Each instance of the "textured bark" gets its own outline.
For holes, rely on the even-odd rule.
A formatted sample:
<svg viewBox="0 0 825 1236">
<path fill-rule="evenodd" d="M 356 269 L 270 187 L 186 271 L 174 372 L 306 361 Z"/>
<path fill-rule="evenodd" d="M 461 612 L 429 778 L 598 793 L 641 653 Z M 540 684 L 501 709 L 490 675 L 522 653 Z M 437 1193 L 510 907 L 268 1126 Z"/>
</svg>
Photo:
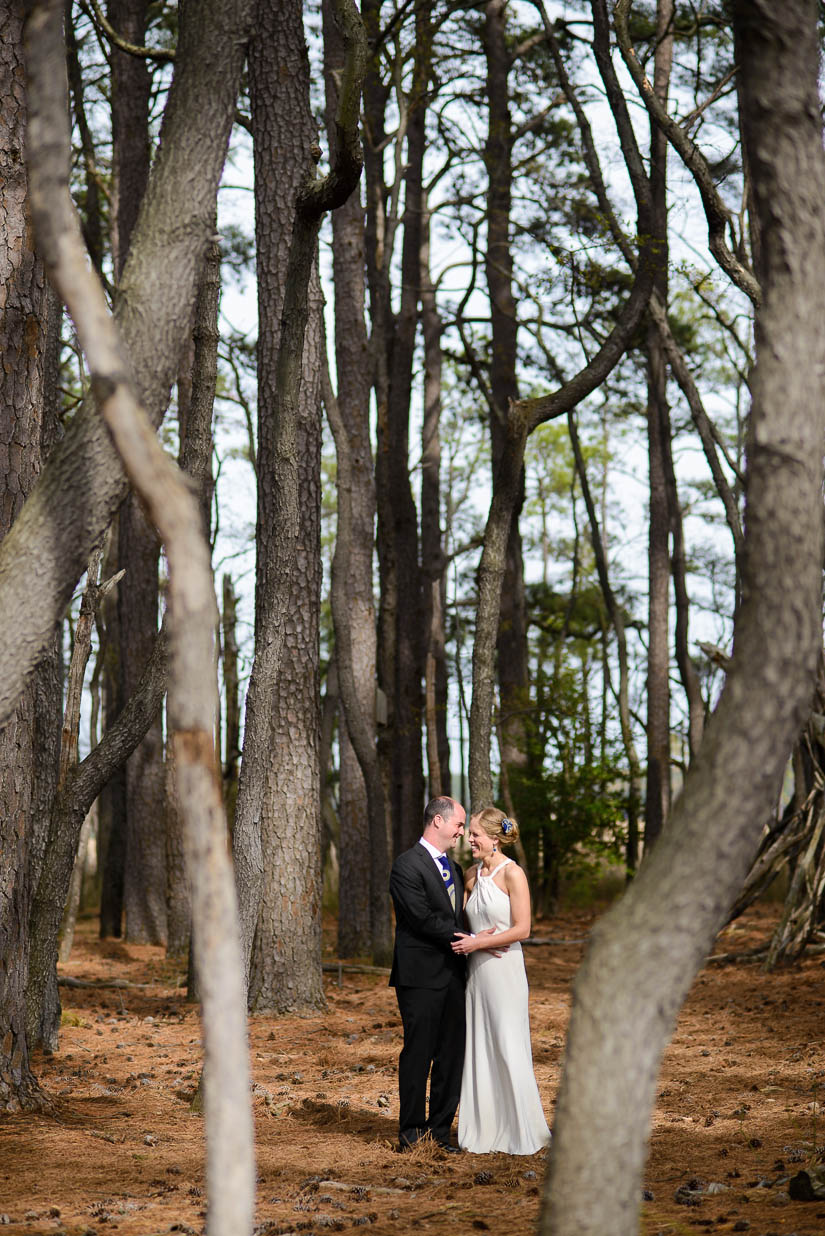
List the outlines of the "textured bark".
<svg viewBox="0 0 825 1236">
<path fill-rule="evenodd" d="M 365 51 L 358 11 L 345 0 L 336 4 L 336 17 L 346 24 L 350 55 L 342 83 L 334 163 L 328 176 L 316 181 L 312 171 L 315 130 L 309 105 L 309 78 L 300 2 L 278 5 L 268 0 L 258 6 L 256 36 L 250 48 L 250 85 L 255 162 L 259 308 L 258 550 L 256 584 L 256 655 L 248 695 L 243 759 L 233 842 L 241 899 L 245 948 L 250 949 L 249 1002 L 257 1011 L 318 1006 L 323 1003 L 320 962 L 321 839 L 319 747 L 320 485 L 320 293 L 315 266 L 318 230 L 323 212 L 343 203 L 356 184 L 361 165 L 357 139 L 358 109 Z"/>
<path fill-rule="evenodd" d="M 289 251 L 298 190 L 311 173 L 310 149 L 317 139 L 308 103 L 308 67 L 300 3 L 281 6 L 262 0 L 256 9 L 256 31 L 249 50 L 250 99 L 255 161 L 255 192 L 259 322 L 258 347 L 258 514 L 255 617 L 256 653 L 247 695 L 244 742 L 233 840 L 247 967 L 255 965 L 253 952 L 262 949 L 274 955 L 280 948 L 277 923 L 268 900 L 279 877 L 291 891 L 282 908 L 298 920 L 284 927 L 288 949 L 294 925 L 296 946 L 289 961 L 307 976 L 309 1005 L 317 1004 L 321 993 L 319 964 L 320 858 L 319 778 L 308 777 L 305 724 L 313 718 L 295 716 L 295 734 L 286 738 L 286 753 L 277 754 L 275 727 L 278 720 L 277 677 L 290 672 L 283 665 L 288 656 L 301 657 L 303 636 L 307 635 L 309 662 L 303 670 L 317 696 L 317 655 L 304 619 L 313 624 L 318 600 L 313 578 L 301 580 L 311 590 L 295 604 L 291 577 L 297 573 L 299 465 L 308 467 L 309 492 L 302 494 L 304 573 L 308 570 L 315 547 L 318 482 L 311 477 L 314 460 L 305 461 L 300 454 L 314 444 L 300 433 L 317 413 L 319 399 L 302 390 L 300 408 L 278 406 L 275 380 Z M 293 737 L 296 763 L 307 779 L 294 787 L 295 800 L 287 806 L 274 795 L 289 796 L 290 784 L 272 782 L 273 764 L 291 753 Z M 249 971 L 249 1003 L 256 985 L 268 986 L 265 973 L 254 982 Z M 277 829 L 285 836 L 286 851 L 273 849 Z M 265 915 L 261 944 L 257 944 L 261 912 Z M 298 858 L 302 843 L 307 847 L 305 864 Z"/>
<path fill-rule="evenodd" d="M 162 721 L 159 714 L 135 752 L 130 757 L 125 768 L 125 821 L 112 824 L 125 829 L 123 903 L 126 938 L 138 942 L 164 944 L 166 937 L 165 813 Z M 116 620 L 109 624 L 110 661 L 119 676 L 108 698 L 107 718 L 112 719 L 132 694 L 150 656 L 157 635 L 159 540 L 134 495 L 130 495 L 119 512 L 117 566 L 126 572 L 117 592 Z M 151 76 L 147 61 L 111 47 L 112 172 L 112 245 L 115 282 L 121 279 L 139 210 L 148 182 L 150 164 L 149 111 Z M 146 43 L 147 0 L 108 0 L 108 18 L 121 36 L 138 47 Z"/>
<path fill-rule="evenodd" d="M 60 1021 L 60 1009 L 55 966 L 58 954 L 58 940 L 63 909 L 67 902 L 83 827 L 94 802 L 104 786 L 137 746 L 159 713 L 167 680 L 166 637 L 161 633 L 139 684 L 117 720 L 79 766 L 71 753 L 77 741 L 64 731 L 60 777 L 48 817 L 48 841 L 32 907 L 30 936 L 31 962 L 27 995 L 29 1035 L 32 1043 L 42 1042 L 53 1049 L 56 1045 Z M 85 598 L 88 608 L 93 612 L 104 587 L 87 587 Z"/>
<path fill-rule="evenodd" d="M 430 272 L 430 213 L 427 209 L 422 230 L 421 318 L 424 347 L 424 415 L 422 427 L 421 548 L 426 639 L 425 698 L 428 787 L 428 799 L 451 793 L 450 754 L 447 730 L 448 687 L 445 622 L 447 560 L 444 552 L 440 513 L 440 480 L 441 443 L 440 432 L 442 372 L 441 336 L 443 329 Z"/>
<path fill-rule="evenodd" d="M 166 953 L 168 957 L 181 958 L 188 957 L 191 941 L 191 897 L 186 865 L 183 817 L 177 786 L 173 744 L 169 743 L 166 750 L 165 769 L 166 780 L 164 805 L 165 821 L 165 859 Z"/>
<path fill-rule="evenodd" d="M 370 436 L 370 371 L 364 308 L 364 209 L 358 191 L 332 216 L 337 395 L 325 384 L 324 399 L 336 444 L 338 459 L 338 516 L 334 570 L 343 595 L 332 599 L 343 723 L 340 733 L 339 803 L 339 883 L 338 956 L 370 956 L 383 965 L 390 938 L 388 889 L 389 845 L 384 795 L 377 760 L 375 712 L 376 640 L 373 576 L 376 496 Z M 327 2 L 323 8 L 327 129 L 331 145 L 334 140 L 333 120 L 338 104 L 338 82 L 344 61 L 344 45 Z M 359 749 L 373 786 L 372 813 Z M 352 743 L 350 727 L 363 728 Z M 344 673 L 340 672 L 343 651 Z"/>
<path fill-rule="evenodd" d="M 175 71 L 161 130 L 161 140 L 119 288 L 116 315 L 143 402 L 156 426 L 163 416 L 185 335 L 190 328 L 192 306 L 204 249 L 212 232 L 216 193 L 234 114 L 250 0 L 190 0 L 183 5 Z M 7 717 L 52 635 L 92 550 L 127 491 L 125 477 L 106 431 L 90 399 L 79 409 L 65 435 L 53 452 L 12 531 L 0 548 L 0 620 L 7 635 L 0 650 L 0 717 Z M 22 578 L 17 564 L 23 558 L 37 565 Z"/>
<path fill-rule="evenodd" d="M 401 289 L 399 310 L 394 326 L 391 356 L 387 433 L 381 458 L 387 464 L 386 479 L 390 487 L 393 555 L 397 586 L 395 653 L 391 815 L 401 850 L 413 842 L 419 834 L 424 797 L 422 766 L 423 688 L 425 654 L 422 583 L 419 561 L 418 518 L 410 481 L 409 436 L 414 348 L 417 326 L 421 271 L 420 260 L 423 201 L 423 168 L 426 145 L 426 97 L 431 69 L 432 45 L 431 15 L 427 4 L 418 3 L 415 14 L 416 44 L 409 104 L 404 192 L 404 227 L 401 260 Z"/>
<path fill-rule="evenodd" d="M 164 746 L 160 713 L 126 764 L 126 839 L 123 901 L 125 938 L 136 942 L 166 944 L 166 857 L 164 793 L 165 789 Z M 158 569 L 160 544 L 156 530 L 149 523 L 136 497 L 132 493 L 119 512 L 118 564 L 127 572 L 118 587 L 118 621 L 120 697 L 124 703 L 133 694 L 154 646 L 158 625 Z"/>
<path fill-rule="evenodd" d="M 388 197 L 379 150 L 384 136 L 384 112 L 388 96 L 374 65 L 365 86 L 366 127 L 368 131 L 367 174 L 367 261 L 376 366 L 377 440 L 376 460 L 377 540 L 379 568 L 378 682 L 388 702 L 388 724 L 380 733 L 380 747 L 388 784 L 394 848 L 403 850 L 419 836 L 424 797 L 421 741 L 423 714 L 424 638 L 423 604 L 416 509 L 409 476 L 409 426 L 413 360 L 421 279 L 420 256 L 423 199 L 422 176 L 425 147 L 426 92 L 429 84 L 432 47 L 429 5 L 415 4 L 416 33 L 413 78 L 409 94 L 401 101 L 405 113 L 397 141 L 407 134 L 403 176 L 404 214 L 400 302 L 397 316 L 392 313 L 390 298 L 390 267 L 397 221 L 387 216 Z M 379 4 L 364 5 L 365 22 L 372 35 L 381 26 Z"/>
<path fill-rule="evenodd" d="M 212 423 L 217 374 L 218 320 L 220 293 L 220 251 L 214 238 L 207 249 L 195 304 L 191 348 L 185 348 L 178 388 L 179 433 L 181 445 L 179 463 L 182 470 L 191 478 L 198 501 L 203 533 L 209 544 L 214 479 L 212 472 Z M 191 900 L 185 865 L 184 819 L 177 791 L 172 745 L 168 745 L 163 806 L 165 814 L 165 909 L 167 953 L 178 957 L 186 955 L 190 946 Z"/>
<path fill-rule="evenodd" d="M 151 154 L 148 128 L 150 95 L 152 83 L 149 62 L 144 58 L 130 55 L 112 45 L 109 52 L 111 73 L 112 175 L 111 240 L 115 281 L 119 282 L 126 260 L 135 224 L 148 181 Z M 123 38 L 135 45 L 142 46 L 146 44 L 147 0 L 108 0 L 108 20 Z"/>
<path fill-rule="evenodd" d="M 669 633 L 671 497 L 676 501 L 675 485 L 671 496 L 668 484 L 670 453 L 670 416 L 667 395 L 667 368 L 661 338 L 652 320 L 646 328 L 649 491 L 648 578 L 647 732 L 647 765 L 645 807 L 645 846 L 648 850 L 660 833 L 670 805 L 670 658 Z M 650 171 L 652 218 L 656 260 L 655 290 L 664 307 L 668 297 L 667 187 L 667 139 L 659 126 L 650 120 Z M 653 89 L 660 104 L 666 110 L 672 59 L 673 40 L 670 28 L 673 12 L 672 0 L 658 0 L 657 7 Z"/>
<path fill-rule="evenodd" d="M 516 374 L 518 321 L 512 286 L 513 259 L 510 241 L 513 173 L 509 89 L 510 50 L 507 44 L 506 0 L 487 0 L 483 36 L 487 68 L 486 86 L 489 116 L 484 158 L 487 175 L 487 238 L 485 266 L 491 313 L 491 349 L 489 379 L 493 406 L 490 421 L 493 472 L 500 466 L 503 454 L 508 448 L 506 416 L 510 402 L 519 398 Z M 518 520 L 524 497 L 523 474 L 514 497 L 507 543 L 496 646 L 499 689 L 499 740 L 504 763 L 522 768 L 527 760 L 523 718 L 528 692 L 528 661 L 522 547 Z"/>
<path fill-rule="evenodd" d="M 764 304 L 757 317 L 757 362 L 753 375 L 742 601 L 736 618 L 733 654 L 723 693 L 666 827 L 621 903 L 598 923 L 575 987 L 541 1231 L 554 1236 L 630 1236 L 638 1231 L 641 1183 L 658 1067 L 681 1003 L 729 909 L 755 851 L 762 824 L 776 798 L 790 751 L 808 712 L 821 640 L 823 374 L 825 370 L 825 173 L 818 92 L 818 41 L 815 6 L 807 0 L 790 0 L 782 6 L 738 0 L 732 7 L 741 51 L 743 123 L 763 237 Z"/>
<path fill-rule="evenodd" d="M 377 685 L 386 699 L 388 722 L 394 707 L 392 687 L 395 659 L 395 614 L 397 606 L 396 581 L 390 558 L 391 509 L 386 484 L 387 467 L 385 461 L 389 390 L 389 361 L 392 320 L 390 297 L 390 268 L 398 219 L 392 205 L 384 171 L 384 150 L 388 143 L 385 115 L 390 89 L 382 80 L 380 58 L 372 55 L 368 63 L 364 86 L 365 141 L 364 147 L 365 195 L 366 202 L 365 257 L 370 305 L 369 310 L 372 378 L 375 395 L 377 435 L 375 469 L 377 519 L 376 536 L 379 571 L 378 639 L 376 649 Z M 394 805 L 391 789 L 392 727 L 386 723 L 379 729 L 378 742 L 386 793 L 392 812 Z M 363 19 L 371 44 L 377 41 L 381 27 L 381 0 L 362 0 Z M 393 847 L 397 847 L 397 830 L 393 821 Z"/>
<path fill-rule="evenodd" d="M 105 589 L 99 588 L 97 581 L 101 552 L 99 548 L 92 555 L 74 634 L 72 654 L 67 677 L 65 711 L 60 742 L 58 774 L 49 799 L 41 808 L 42 818 L 48 823 L 43 860 L 40 865 L 32 903 L 29 927 L 30 956 L 27 986 L 27 1039 L 30 1051 L 41 1044 L 49 1051 L 56 1050 L 61 1011 L 55 966 L 57 954 L 57 934 L 69 888 L 77 849 L 77 833 L 72 830 L 62 831 L 53 817 L 54 807 L 78 763 L 78 738 L 84 677 L 90 651 L 95 610 L 100 598 L 114 581 L 108 581 Z M 82 818 L 89 803 L 79 809 Z"/>
<path fill-rule="evenodd" d="M 23 4 L 6 4 L 0 14 L 0 179 L 3 189 L 0 199 L 0 381 L 0 536 L 5 540 L 40 470 L 47 295 L 43 266 L 34 251 L 27 205 L 27 175 L 23 158 L 27 120 L 22 42 Z M 4 841 L 0 849 L 0 1111 L 38 1105 L 42 1098 L 31 1073 L 25 1031 L 25 992 L 29 960 L 28 923 L 31 899 L 44 838 L 36 815 L 37 791 L 34 782 L 36 750 L 36 683 L 31 683 L 0 733 L 0 814 Z"/>
<path fill-rule="evenodd" d="M 224 798 L 230 830 L 234 830 L 234 822 L 240 752 L 240 715 L 237 630 L 237 601 L 231 576 L 225 574 L 222 583 L 222 661 L 224 685 L 224 746 L 223 769 Z"/>
<path fill-rule="evenodd" d="M 126 770 L 124 765 L 115 768 L 101 791 L 99 806 L 99 856 L 101 875 L 100 921 L 99 928 L 101 938 L 120 937 L 122 933 L 124 884 L 126 853 Z M 102 663 L 101 682 L 104 729 L 119 720 L 124 704 L 120 692 L 121 677 L 119 663 L 120 648 L 117 593 L 104 600 L 99 617 L 100 657 Z M 107 548 L 104 563 L 104 576 L 109 577 L 116 572 L 119 516 L 116 515 L 107 537 Z"/>
<path fill-rule="evenodd" d="M 83 234 L 93 267 L 100 274 L 103 268 L 104 253 L 103 230 L 99 176 L 96 164 L 93 134 L 86 113 L 83 78 L 72 16 L 73 0 L 66 0 L 66 16 L 65 25 L 67 48 L 67 67 L 72 109 L 80 137 L 86 180 L 86 186 L 81 205 Z"/>
</svg>

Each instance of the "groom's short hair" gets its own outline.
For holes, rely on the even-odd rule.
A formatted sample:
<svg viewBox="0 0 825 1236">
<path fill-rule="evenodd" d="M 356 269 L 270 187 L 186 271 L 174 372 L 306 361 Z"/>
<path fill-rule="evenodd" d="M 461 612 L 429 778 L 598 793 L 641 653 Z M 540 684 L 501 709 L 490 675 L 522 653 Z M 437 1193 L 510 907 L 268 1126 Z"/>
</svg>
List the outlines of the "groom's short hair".
<svg viewBox="0 0 825 1236">
<path fill-rule="evenodd" d="M 453 815 L 456 805 L 455 800 L 447 796 L 441 796 L 431 799 L 424 810 L 423 825 L 425 830 L 437 815 L 441 815 L 445 820 L 449 820 Z"/>
</svg>

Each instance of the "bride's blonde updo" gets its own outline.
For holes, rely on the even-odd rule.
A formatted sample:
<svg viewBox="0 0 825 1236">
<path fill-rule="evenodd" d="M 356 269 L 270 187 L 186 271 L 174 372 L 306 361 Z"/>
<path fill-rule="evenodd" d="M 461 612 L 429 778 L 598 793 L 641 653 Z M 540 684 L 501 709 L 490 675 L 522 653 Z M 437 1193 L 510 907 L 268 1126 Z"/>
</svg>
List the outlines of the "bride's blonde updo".
<svg viewBox="0 0 825 1236">
<path fill-rule="evenodd" d="M 505 846 L 514 844 L 520 834 L 517 822 L 514 817 L 505 815 L 500 809 L 493 807 L 488 807 L 479 812 L 475 818 L 479 824 L 490 838 Z"/>
</svg>

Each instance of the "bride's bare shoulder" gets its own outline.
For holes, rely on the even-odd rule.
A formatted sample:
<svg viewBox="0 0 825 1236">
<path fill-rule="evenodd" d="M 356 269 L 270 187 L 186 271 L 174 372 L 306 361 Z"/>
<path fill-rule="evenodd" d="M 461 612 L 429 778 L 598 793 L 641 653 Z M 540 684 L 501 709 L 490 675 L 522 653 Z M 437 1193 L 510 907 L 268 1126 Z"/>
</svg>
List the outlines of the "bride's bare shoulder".
<svg viewBox="0 0 825 1236">
<path fill-rule="evenodd" d="M 503 877 L 509 891 L 524 887 L 527 882 L 526 873 L 513 859 L 505 865 L 503 865 Z"/>
</svg>

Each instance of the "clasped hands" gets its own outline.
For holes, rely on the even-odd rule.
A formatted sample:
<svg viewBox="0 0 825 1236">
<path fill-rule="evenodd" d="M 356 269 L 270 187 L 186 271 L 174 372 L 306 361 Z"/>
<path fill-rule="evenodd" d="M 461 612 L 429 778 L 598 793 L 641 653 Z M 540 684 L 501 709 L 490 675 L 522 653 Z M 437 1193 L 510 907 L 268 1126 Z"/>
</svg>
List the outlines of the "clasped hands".
<svg viewBox="0 0 825 1236">
<path fill-rule="evenodd" d="M 484 941 L 484 937 L 495 935 L 497 930 L 494 926 L 472 935 L 467 933 L 457 932 L 451 944 L 453 952 L 460 955 L 467 955 L 482 948 L 500 958 L 509 949 L 509 945 L 504 945 L 499 949 L 493 949 Z"/>
</svg>

